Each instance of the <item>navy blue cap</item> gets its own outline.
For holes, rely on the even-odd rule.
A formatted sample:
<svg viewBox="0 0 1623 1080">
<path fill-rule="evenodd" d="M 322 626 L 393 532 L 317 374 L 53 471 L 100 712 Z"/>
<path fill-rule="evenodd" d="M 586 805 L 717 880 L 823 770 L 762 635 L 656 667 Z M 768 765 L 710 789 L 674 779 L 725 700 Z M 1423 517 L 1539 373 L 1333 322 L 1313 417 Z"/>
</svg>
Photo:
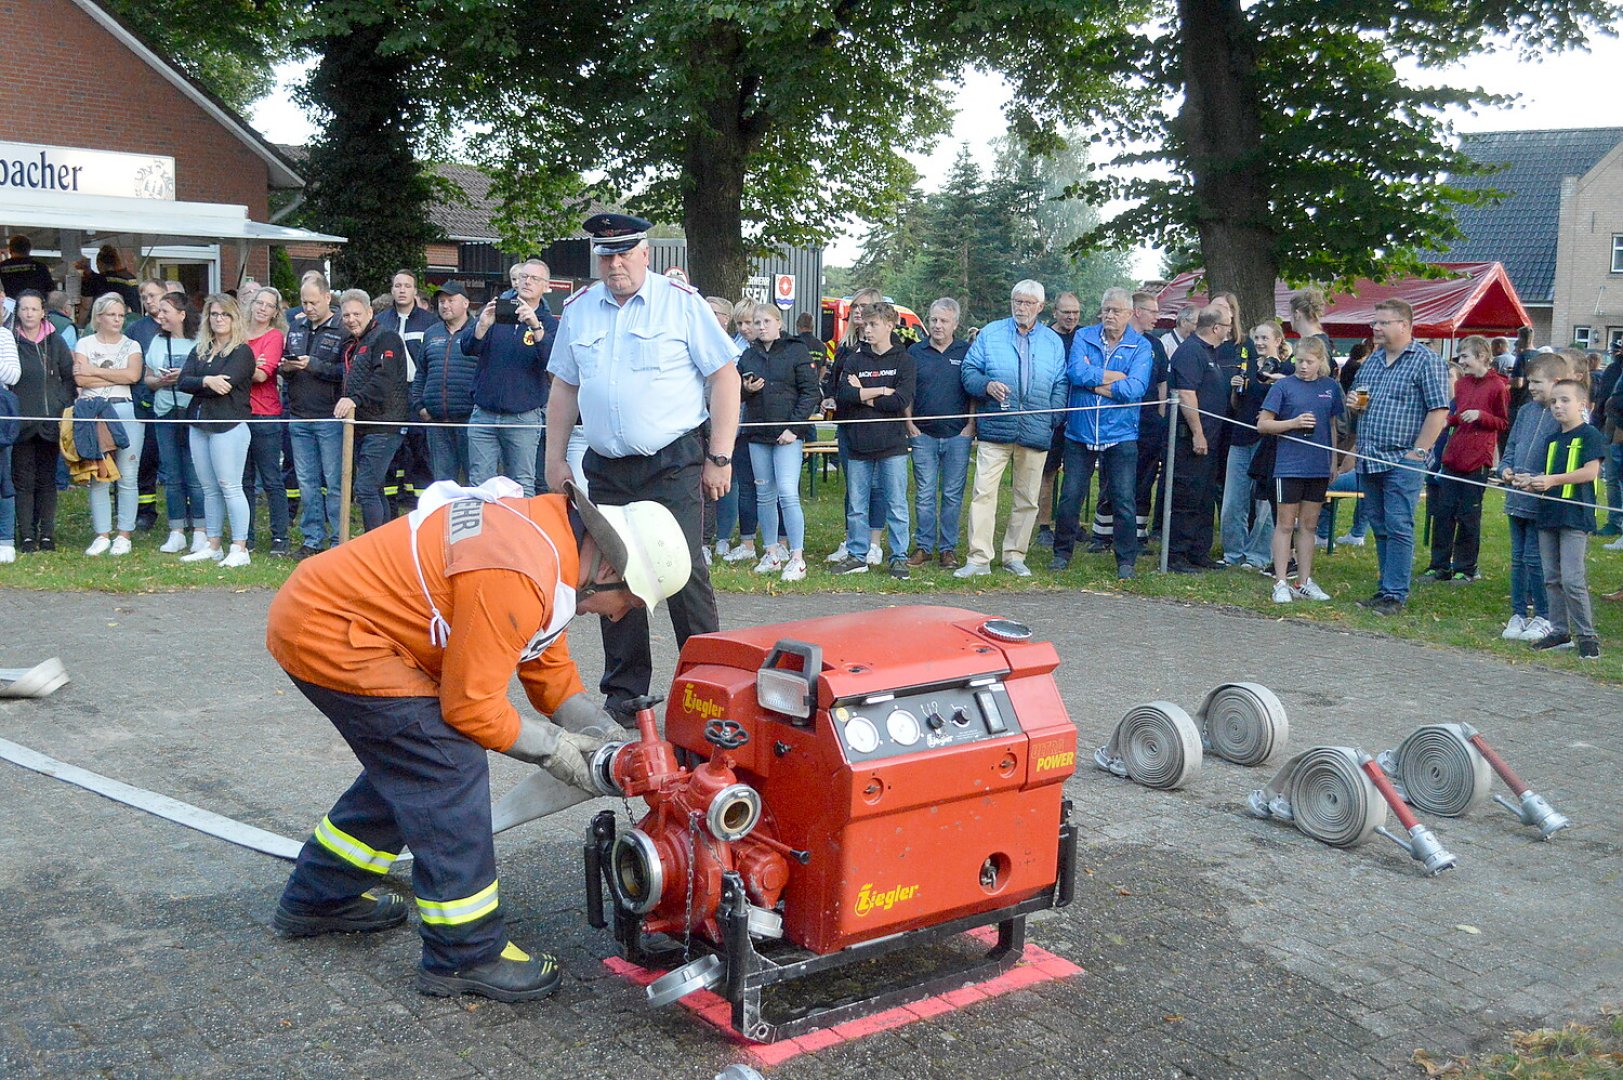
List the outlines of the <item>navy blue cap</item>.
<svg viewBox="0 0 1623 1080">
<path fill-rule="evenodd" d="M 436 294 L 436 298 L 446 296 L 468 296 L 467 292 L 461 283 L 453 280 L 449 281 L 439 288 Z"/>
<path fill-rule="evenodd" d="M 644 219 L 628 215 L 612 213 L 601 213 L 588 218 L 581 227 L 593 238 L 592 250 L 594 255 L 610 255 L 630 251 L 647 239 L 647 233 L 652 227 L 652 223 Z"/>
</svg>

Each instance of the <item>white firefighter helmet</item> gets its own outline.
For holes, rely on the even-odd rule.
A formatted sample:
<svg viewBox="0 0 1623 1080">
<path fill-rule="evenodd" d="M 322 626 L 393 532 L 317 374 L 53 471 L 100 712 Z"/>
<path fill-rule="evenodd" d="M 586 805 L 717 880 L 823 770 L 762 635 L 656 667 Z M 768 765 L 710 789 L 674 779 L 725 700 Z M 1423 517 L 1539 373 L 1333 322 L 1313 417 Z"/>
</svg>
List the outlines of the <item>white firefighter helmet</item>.
<svg viewBox="0 0 1623 1080">
<path fill-rule="evenodd" d="M 662 504 L 651 501 L 637 501 L 621 506 L 598 506 L 570 482 L 566 488 L 589 533 L 612 566 L 621 573 L 630 591 L 649 609 L 678 592 L 687 584 L 692 572 L 692 560 L 685 535 L 671 511 Z"/>
</svg>

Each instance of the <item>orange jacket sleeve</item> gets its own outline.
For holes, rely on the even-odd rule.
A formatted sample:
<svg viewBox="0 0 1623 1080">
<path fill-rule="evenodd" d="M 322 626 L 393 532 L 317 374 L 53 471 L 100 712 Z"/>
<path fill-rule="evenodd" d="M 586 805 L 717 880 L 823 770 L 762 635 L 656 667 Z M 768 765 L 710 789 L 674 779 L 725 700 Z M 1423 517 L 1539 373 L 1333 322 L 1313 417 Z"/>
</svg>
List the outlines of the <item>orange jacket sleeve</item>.
<svg viewBox="0 0 1623 1080">
<path fill-rule="evenodd" d="M 441 713 L 446 723 L 483 747 L 500 752 L 510 748 L 518 736 L 520 717 L 508 698 L 508 688 L 523 651 L 549 613 L 533 581 L 515 570 L 486 569 L 456 574 L 450 579 L 453 601 L 453 625 L 445 651 L 440 686 Z M 572 665 L 565 652 L 563 661 Z"/>
<path fill-rule="evenodd" d="M 566 633 L 555 641 L 535 660 L 522 664 L 518 670 L 519 679 L 529 702 L 538 712 L 550 717 L 564 700 L 585 690 L 577 668 L 569 652 Z"/>
</svg>

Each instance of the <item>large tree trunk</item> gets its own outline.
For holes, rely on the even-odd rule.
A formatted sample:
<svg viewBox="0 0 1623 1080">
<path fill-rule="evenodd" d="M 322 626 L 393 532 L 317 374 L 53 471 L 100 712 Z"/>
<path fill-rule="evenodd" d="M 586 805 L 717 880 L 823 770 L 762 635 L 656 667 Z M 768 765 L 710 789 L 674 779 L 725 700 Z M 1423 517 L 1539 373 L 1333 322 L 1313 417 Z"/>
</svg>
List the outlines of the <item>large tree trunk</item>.
<svg viewBox="0 0 1623 1080">
<path fill-rule="evenodd" d="M 1278 262 L 1275 231 L 1270 220 L 1268 166 L 1263 147 L 1260 105 L 1254 78 L 1257 59 L 1254 39 L 1238 0 L 1179 0 L 1179 54 L 1184 77 L 1185 99 L 1178 130 L 1185 143 L 1197 209 L 1200 245 L 1210 290 L 1234 292 L 1240 301 L 1244 332 L 1263 319 L 1273 316 Z"/>
<path fill-rule="evenodd" d="M 687 237 L 690 279 L 702 292 L 735 299 L 741 296 L 748 266 L 742 233 L 742 202 L 747 156 L 759 138 L 760 123 L 749 112 L 757 81 L 741 75 L 727 76 L 740 65 L 744 45 L 737 31 L 719 27 L 707 40 L 703 51 L 711 55 L 696 59 L 695 68 L 715 70 L 716 93 L 702 113 L 690 122 L 686 142 L 683 182 L 683 226 Z"/>
</svg>

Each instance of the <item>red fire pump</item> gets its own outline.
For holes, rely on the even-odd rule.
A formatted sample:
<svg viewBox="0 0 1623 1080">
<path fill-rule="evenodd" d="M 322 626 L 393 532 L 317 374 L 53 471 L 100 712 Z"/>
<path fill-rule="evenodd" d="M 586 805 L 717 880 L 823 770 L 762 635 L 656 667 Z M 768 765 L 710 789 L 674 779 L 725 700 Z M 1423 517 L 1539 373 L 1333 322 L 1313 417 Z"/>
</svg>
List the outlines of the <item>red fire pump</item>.
<svg viewBox="0 0 1623 1080">
<path fill-rule="evenodd" d="M 657 968 L 689 960 L 648 987 L 658 1005 L 711 986 L 732 1002 L 734 1028 L 749 1039 L 768 1043 L 909 1001 L 1010 968 L 1023 953 L 1025 915 L 1069 902 L 1074 886 L 1075 838 L 1062 785 L 1074 772 L 1076 735 L 1053 679 L 1058 654 L 1020 623 L 950 608 L 913 606 L 693 637 L 684 646 L 666 710 L 666 739 L 659 738 L 653 697 L 637 702 L 640 740 L 606 746 L 593 758 L 594 779 L 602 793 L 644 798 L 649 812 L 618 835 L 612 810 L 595 816 L 585 851 L 589 922 L 604 928 L 603 885 L 609 887 L 616 940 L 627 959 Z M 996 923 L 998 942 L 984 957 L 926 981 L 774 1020 L 763 1013 L 762 992 L 776 985 Z"/>
</svg>

